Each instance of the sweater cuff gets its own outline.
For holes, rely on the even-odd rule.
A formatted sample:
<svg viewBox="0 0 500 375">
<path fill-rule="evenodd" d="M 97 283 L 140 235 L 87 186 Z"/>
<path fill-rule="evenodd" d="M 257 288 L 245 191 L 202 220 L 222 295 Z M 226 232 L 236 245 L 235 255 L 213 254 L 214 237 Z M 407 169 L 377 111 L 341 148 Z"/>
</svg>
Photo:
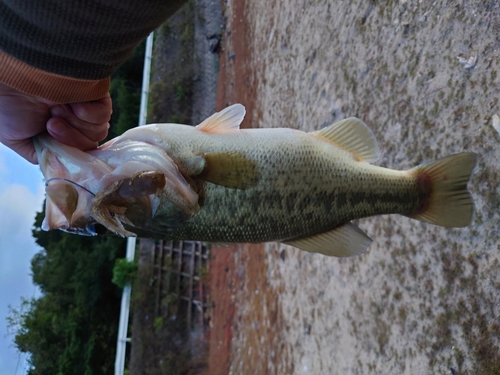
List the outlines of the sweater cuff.
<svg viewBox="0 0 500 375">
<path fill-rule="evenodd" d="M 106 96 L 109 91 L 110 85 L 110 77 L 99 80 L 86 80 L 73 78 L 47 72 L 33 67 L 0 50 L 0 82 L 1 82 L 23 93 L 43 98 L 58 103 L 70 103 L 91 101 L 100 99 Z"/>
</svg>

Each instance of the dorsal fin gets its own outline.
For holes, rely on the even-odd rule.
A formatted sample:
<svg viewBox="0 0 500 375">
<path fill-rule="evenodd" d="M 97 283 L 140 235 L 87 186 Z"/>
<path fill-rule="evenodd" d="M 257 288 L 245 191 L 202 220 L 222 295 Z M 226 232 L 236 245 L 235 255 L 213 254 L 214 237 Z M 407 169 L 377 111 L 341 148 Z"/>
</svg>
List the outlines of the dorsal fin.
<svg viewBox="0 0 500 375">
<path fill-rule="evenodd" d="M 358 161 L 374 162 L 378 159 L 380 152 L 377 142 L 373 133 L 369 127 L 362 121 L 354 117 L 352 117 L 340 121 L 330 126 L 311 133 L 310 134 L 319 138 L 325 139 L 332 143 L 353 154 Z"/>
<path fill-rule="evenodd" d="M 196 128 L 204 132 L 211 133 L 223 133 L 238 130 L 241 123 L 245 115 L 246 111 L 244 106 L 240 104 L 235 104 L 228 107 L 221 111 L 214 114 L 205 120 L 200 124 Z"/>
</svg>

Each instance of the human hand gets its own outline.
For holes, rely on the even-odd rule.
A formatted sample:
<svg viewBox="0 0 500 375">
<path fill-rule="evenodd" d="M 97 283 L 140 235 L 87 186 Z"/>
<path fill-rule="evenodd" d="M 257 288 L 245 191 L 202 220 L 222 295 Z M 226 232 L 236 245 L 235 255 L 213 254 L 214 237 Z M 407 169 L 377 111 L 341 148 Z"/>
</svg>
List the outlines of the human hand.
<svg viewBox="0 0 500 375">
<path fill-rule="evenodd" d="M 32 163 L 37 165 L 37 157 L 32 141 L 32 137 L 45 131 L 62 143 L 84 150 L 94 149 L 108 134 L 109 122 L 112 111 L 112 102 L 109 96 L 90 102 L 62 104 L 22 93 L 0 82 L 0 142 L 7 146 Z"/>
</svg>

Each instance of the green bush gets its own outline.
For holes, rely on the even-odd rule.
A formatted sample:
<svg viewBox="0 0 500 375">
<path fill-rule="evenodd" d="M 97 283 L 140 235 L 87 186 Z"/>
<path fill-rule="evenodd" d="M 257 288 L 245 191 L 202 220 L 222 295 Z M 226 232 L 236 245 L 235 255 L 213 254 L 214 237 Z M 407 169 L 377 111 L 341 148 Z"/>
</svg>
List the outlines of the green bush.
<svg viewBox="0 0 500 375">
<path fill-rule="evenodd" d="M 132 284 L 134 281 L 137 274 L 138 266 L 135 261 L 129 262 L 126 258 L 116 259 L 115 265 L 113 269 L 113 275 L 112 282 L 120 288 L 124 288 L 128 284 Z"/>
</svg>

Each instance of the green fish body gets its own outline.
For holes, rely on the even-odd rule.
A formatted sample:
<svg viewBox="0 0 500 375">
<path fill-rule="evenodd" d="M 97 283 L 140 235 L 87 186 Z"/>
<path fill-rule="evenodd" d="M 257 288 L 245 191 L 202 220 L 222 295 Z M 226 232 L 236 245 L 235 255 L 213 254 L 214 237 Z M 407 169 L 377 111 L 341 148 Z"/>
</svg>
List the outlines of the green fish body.
<svg viewBox="0 0 500 375">
<path fill-rule="evenodd" d="M 265 129 L 238 129 L 245 112 L 242 105 L 234 105 L 212 116 L 196 127 L 173 124 L 156 124 L 133 129 L 86 155 L 98 160 L 114 172 L 99 172 L 101 184 L 88 184 L 90 180 L 66 173 L 68 179 L 94 192 L 96 197 L 64 181 L 53 188 L 51 193 L 59 208 L 50 211 L 71 211 L 63 225 L 47 227 L 70 230 L 98 222 L 112 232 L 125 236 L 136 235 L 156 238 L 228 243 L 281 241 L 304 250 L 335 256 L 348 256 L 363 252 L 372 240 L 350 221 L 379 214 L 400 214 L 447 227 L 459 227 L 469 225 L 474 205 L 467 190 L 467 184 L 477 156 L 472 153 L 458 154 L 405 171 L 397 171 L 369 164 L 378 158 L 379 150 L 372 132 L 363 122 L 355 118 L 346 119 L 321 130 L 310 133 L 285 128 Z M 66 205 L 75 195 L 87 197 L 80 214 L 75 216 L 77 204 Z M 50 148 L 45 138 L 38 142 L 37 151 Z M 56 168 L 41 167 L 65 173 L 62 161 Z M 58 198 L 58 191 L 63 191 L 64 199 Z M 54 176 L 46 174 L 48 181 Z"/>
</svg>

